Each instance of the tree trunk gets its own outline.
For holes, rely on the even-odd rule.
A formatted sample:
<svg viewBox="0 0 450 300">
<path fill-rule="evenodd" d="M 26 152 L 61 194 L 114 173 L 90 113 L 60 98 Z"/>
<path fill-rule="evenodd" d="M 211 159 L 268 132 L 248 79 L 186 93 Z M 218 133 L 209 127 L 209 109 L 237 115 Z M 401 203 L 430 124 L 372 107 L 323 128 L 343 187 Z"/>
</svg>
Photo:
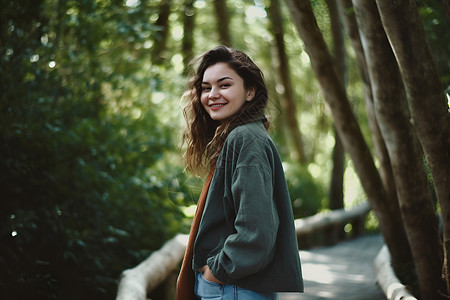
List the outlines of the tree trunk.
<svg viewBox="0 0 450 300">
<path fill-rule="evenodd" d="M 374 98 L 376 116 L 391 159 L 392 169 L 394 174 L 401 213 L 413 255 L 421 293 L 424 300 L 439 299 L 439 290 L 441 286 L 440 273 L 442 265 L 442 254 L 438 226 L 438 220 L 434 210 L 432 198 L 422 160 L 420 149 L 413 129 L 409 123 L 409 113 L 403 84 L 394 55 L 384 32 L 374 0 L 354 0 L 353 2 L 363 44 Z"/>
<path fill-rule="evenodd" d="M 184 74 L 187 75 L 188 69 L 189 64 L 194 57 L 193 50 L 194 44 L 194 40 L 193 35 L 195 24 L 195 13 L 194 0 L 185 0 L 184 4 L 183 23 L 183 31 L 182 48 L 184 68 Z"/>
<path fill-rule="evenodd" d="M 165 54 L 166 49 L 167 39 L 169 32 L 169 18 L 171 11 L 171 0 L 162 0 L 160 5 L 160 9 L 159 16 L 155 23 L 156 28 L 157 26 L 157 31 L 154 37 L 154 42 L 152 51 L 151 56 L 152 54 L 152 62 L 156 64 L 163 64 L 166 60 L 168 58 L 166 52 Z"/>
<path fill-rule="evenodd" d="M 329 194 L 329 209 L 334 210 L 340 209 L 344 208 L 344 196 L 343 190 L 345 166 L 345 151 L 341 140 L 338 133 L 334 127 L 334 131 L 335 143 L 332 154 L 333 166 L 331 177 L 330 187 Z"/>
<path fill-rule="evenodd" d="M 215 10 L 216 16 L 217 32 L 218 30 L 219 36 L 219 43 L 226 46 L 230 46 L 232 45 L 231 38 L 229 30 L 229 14 L 227 5 L 226 0 L 214 0 L 213 2 Z"/>
<path fill-rule="evenodd" d="M 272 24 L 272 30 L 276 43 L 277 53 L 279 61 L 279 65 L 278 68 L 281 80 L 284 87 L 284 94 L 281 98 L 282 106 L 286 115 L 287 123 L 291 137 L 292 138 L 299 162 L 304 165 L 307 161 L 305 156 L 301 132 L 297 118 L 297 112 L 293 90 L 291 82 L 290 71 L 288 57 L 285 50 L 284 37 L 284 32 L 279 0 L 271 0 L 269 9 L 268 10 L 268 14 Z"/>
<path fill-rule="evenodd" d="M 447 25 L 450 25 L 450 1 L 446 0 L 441 0 L 442 4 L 444 8 L 444 13 L 447 23 Z"/>
<path fill-rule="evenodd" d="M 385 31 L 395 54 L 405 86 L 411 113 L 412 120 L 429 166 L 440 205 L 443 223 L 444 241 L 444 255 L 445 263 L 444 270 L 448 288 L 450 291 L 450 279 L 449 275 L 450 265 L 450 141 L 450 115 L 439 77 L 415 2 L 411 1 L 399 0 L 394 2 L 386 0 L 376 0 Z"/>
<path fill-rule="evenodd" d="M 329 194 L 329 208 L 332 210 L 344 208 L 343 185 L 345 166 L 345 153 L 343 145 L 338 133 L 334 127 L 335 146 L 334 144 L 332 157 L 333 163 Z M 340 19 L 337 3 L 335 0 L 326 0 L 330 16 L 331 26 L 333 41 L 334 65 L 335 67 L 344 89 L 346 89 L 347 82 L 346 61 L 346 55 L 344 39 L 342 27 L 342 23 Z"/>
<path fill-rule="evenodd" d="M 388 194 L 390 199 L 397 199 L 395 184 L 392 172 L 391 165 L 385 144 L 380 132 L 375 116 L 372 91 L 371 85 L 363 49 L 351 0 L 342 0 L 337 3 L 342 6 L 341 10 L 343 17 L 343 23 L 346 31 L 349 37 L 356 56 L 356 61 L 362 77 L 364 88 L 364 95 L 369 126 L 370 128 L 376 154 L 380 162 L 380 169 L 379 171 L 385 188 Z M 394 211 L 399 211 L 397 200 L 390 203 L 395 205 L 390 208 Z"/>
<path fill-rule="evenodd" d="M 400 211 L 394 177 L 392 170 L 391 163 L 384 139 L 383 139 L 375 116 L 375 112 L 373 100 L 372 89 L 363 48 L 353 7 L 351 0 L 342 0 L 338 2 L 343 19 L 344 26 L 356 55 L 356 61 L 361 74 L 364 86 L 364 92 L 367 116 L 376 155 L 380 163 L 379 172 L 388 197 L 391 201 L 388 202 L 389 210 L 393 216 L 400 216 Z M 413 260 L 406 234 L 402 225 L 399 231 L 397 244 L 402 248 L 398 249 L 391 249 L 392 262 L 394 270 L 398 271 L 402 270 L 412 274 L 413 268 L 412 264 Z"/>
<path fill-rule="evenodd" d="M 407 240 L 404 236 L 403 226 L 399 215 L 389 209 L 389 203 L 393 199 L 389 199 L 374 163 L 369 148 L 365 142 L 358 124 L 352 111 L 344 89 L 340 83 L 336 73 L 332 66 L 332 59 L 327 49 L 318 27 L 309 0 L 286 0 L 298 31 L 305 44 L 306 50 L 309 55 L 313 69 L 319 81 L 322 93 L 331 110 L 336 128 L 344 145 L 346 151 L 354 162 L 356 170 L 373 210 L 379 219 L 380 229 L 393 256 L 401 260 L 403 253 L 398 251 L 402 249 L 408 252 L 409 246 L 402 245 L 402 241 Z"/>
</svg>

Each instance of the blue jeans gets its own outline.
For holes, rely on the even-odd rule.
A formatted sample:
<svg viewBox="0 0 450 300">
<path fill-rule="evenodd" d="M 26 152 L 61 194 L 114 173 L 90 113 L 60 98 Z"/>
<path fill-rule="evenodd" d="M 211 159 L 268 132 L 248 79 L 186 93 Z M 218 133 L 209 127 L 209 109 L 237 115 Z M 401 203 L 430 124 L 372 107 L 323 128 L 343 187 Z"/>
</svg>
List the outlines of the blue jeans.
<svg viewBox="0 0 450 300">
<path fill-rule="evenodd" d="M 261 293 L 246 289 L 241 288 L 235 285 L 223 285 L 213 282 L 209 281 L 204 278 L 200 272 L 196 272 L 195 281 L 195 286 L 194 291 L 198 298 L 202 300 L 267 300 L 277 300 L 278 298 L 277 293 Z"/>
</svg>

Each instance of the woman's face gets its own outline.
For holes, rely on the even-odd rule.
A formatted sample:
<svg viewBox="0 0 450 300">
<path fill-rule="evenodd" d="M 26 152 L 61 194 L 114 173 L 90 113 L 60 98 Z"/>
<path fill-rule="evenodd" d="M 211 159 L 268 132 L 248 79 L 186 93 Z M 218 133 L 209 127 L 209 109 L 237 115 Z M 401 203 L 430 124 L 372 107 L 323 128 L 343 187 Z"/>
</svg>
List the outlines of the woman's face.
<svg viewBox="0 0 450 300">
<path fill-rule="evenodd" d="M 241 108 L 246 101 L 251 101 L 255 94 L 254 88 L 245 89 L 243 79 L 226 63 L 217 63 L 207 68 L 204 73 L 202 81 L 202 85 L 201 102 L 203 106 L 212 119 L 218 121 L 224 121 L 236 114 Z"/>
</svg>

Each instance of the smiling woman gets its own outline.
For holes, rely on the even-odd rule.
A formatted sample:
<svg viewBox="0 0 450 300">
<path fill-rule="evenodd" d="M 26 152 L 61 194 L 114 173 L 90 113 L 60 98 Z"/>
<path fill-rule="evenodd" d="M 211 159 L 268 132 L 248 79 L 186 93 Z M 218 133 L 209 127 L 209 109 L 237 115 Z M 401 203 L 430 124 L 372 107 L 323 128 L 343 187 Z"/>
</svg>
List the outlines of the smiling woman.
<svg viewBox="0 0 450 300">
<path fill-rule="evenodd" d="M 189 124 L 184 133 L 183 138 L 187 145 L 187 149 L 185 157 L 188 170 L 199 174 L 207 172 L 211 163 L 217 158 L 228 134 L 235 128 L 252 120 L 263 119 L 264 126 L 268 129 L 269 123 L 263 114 L 268 102 L 268 96 L 262 72 L 245 53 L 221 46 L 204 54 L 201 59 L 196 75 L 191 79 L 190 88 L 186 93 L 187 103 L 183 110 L 185 117 Z M 207 102 L 222 105 L 230 101 L 229 91 L 234 91 L 237 95 L 233 96 L 232 101 L 236 103 L 236 96 L 241 100 L 242 104 L 221 118 L 219 112 L 222 108 L 218 106 L 217 110 L 205 109 L 203 97 L 213 98 Z M 219 100 L 213 100 L 219 96 Z M 211 110 L 214 115 L 209 114 Z M 215 72 L 222 72 L 221 74 Z"/>
<path fill-rule="evenodd" d="M 240 51 L 221 46 L 207 52 L 203 55 L 189 92 L 189 102 L 184 111 L 188 125 L 183 138 L 187 144 L 186 161 L 189 170 L 210 169 L 209 175 L 201 194 L 191 230 L 188 244 L 177 286 L 177 300 L 222 298 L 231 299 L 278 299 L 278 292 L 283 291 L 303 292 L 303 284 L 291 203 L 279 154 L 267 132 L 268 122 L 264 115 L 268 99 L 262 72 L 248 56 Z"/>
<path fill-rule="evenodd" d="M 251 101 L 255 94 L 254 88 L 245 89 L 243 80 L 227 63 L 217 63 L 206 70 L 203 76 L 201 99 L 202 105 L 213 120 L 220 121 L 225 121 L 237 113 L 246 101 Z"/>
</svg>

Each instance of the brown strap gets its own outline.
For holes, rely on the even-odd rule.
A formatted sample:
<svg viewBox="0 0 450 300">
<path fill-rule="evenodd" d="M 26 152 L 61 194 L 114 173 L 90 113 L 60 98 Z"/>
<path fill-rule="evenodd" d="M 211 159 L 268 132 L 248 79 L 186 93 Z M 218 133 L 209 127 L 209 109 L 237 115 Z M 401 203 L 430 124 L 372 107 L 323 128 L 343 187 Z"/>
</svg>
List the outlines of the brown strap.
<svg viewBox="0 0 450 300">
<path fill-rule="evenodd" d="M 195 276 L 192 268 L 193 250 L 195 239 L 197 235 L 201 218 L 203 213 L 204 208 L 208 191 L 215 169 L 215 165 L 213 165 L 203 187 L 202 191 L 200 195 L 196 210 L 190 231 L 189 238 L 185 254 L 177 282 L 176 296 L 176 300 L 192 300 L 197 299 L 194 293 Z"/>
</svg>

